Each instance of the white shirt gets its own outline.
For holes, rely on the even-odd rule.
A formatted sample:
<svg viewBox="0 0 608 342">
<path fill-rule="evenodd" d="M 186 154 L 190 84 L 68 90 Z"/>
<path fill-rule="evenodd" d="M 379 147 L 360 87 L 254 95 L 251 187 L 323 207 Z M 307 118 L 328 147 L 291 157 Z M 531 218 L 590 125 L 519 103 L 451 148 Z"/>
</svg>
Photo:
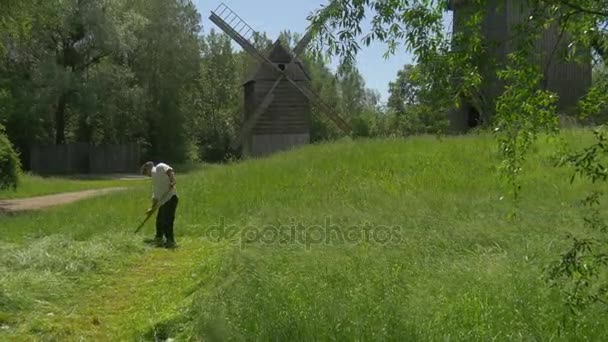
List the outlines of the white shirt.
<svg viewBox="0 0 608 342">
<path fill-rule="evenodd" d="M 169 177 L 166 171 L 173 170 L 168 164 L 160 163 L 152 168 L 151 175 L 153 186 L 153 198 L 159 200 L 159 206 L 164 204 L 174 195 L 176 195 L 175 187 L 168 193 L 170 182 Z"/>
</svg>

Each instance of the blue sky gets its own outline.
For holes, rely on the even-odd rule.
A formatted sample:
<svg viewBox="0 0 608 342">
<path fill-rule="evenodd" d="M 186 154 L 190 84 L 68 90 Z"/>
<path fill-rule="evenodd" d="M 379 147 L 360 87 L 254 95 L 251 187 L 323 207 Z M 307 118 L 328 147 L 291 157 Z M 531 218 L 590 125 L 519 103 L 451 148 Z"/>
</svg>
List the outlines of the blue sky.
<svg viewBox="0 0 608 342">
<path fill-rule="evenodd" d="M 270 39 L 276 39 L 281 31 L 288 30 L 302 34 L 308 25 L 307 19 L 308 14 L 326 4 L 328 0 L 223 0 L 225 4 L 234 11 L 254 29 L 259 32 L 266 32 Z M 373 43 L 368 47 L 363 46 L 357 57 L 357 66 L 364 79 L 368 88 L 379 90 L 382 97 L 382 101 L 386 101 L 388 94 L 388 83 L 394 80 L 398 71 L 405 64 L 412 62 L 412 55 L 403 49 L 399 50 L 387 59 L 382 56 L 386 51 L 386 46 L 380 43 Z M 202 19 L 203 31 L 208 32 L 213 28 L 220 30 L 208 18 L 210 14 L 222 1 L 222 0 L 194 0 Z M 268 14 L 267 8 L 274 8 L 281 14 L 277 16 Z M 445 24 L 450 24 L 446 15 Z"/>
</svg>

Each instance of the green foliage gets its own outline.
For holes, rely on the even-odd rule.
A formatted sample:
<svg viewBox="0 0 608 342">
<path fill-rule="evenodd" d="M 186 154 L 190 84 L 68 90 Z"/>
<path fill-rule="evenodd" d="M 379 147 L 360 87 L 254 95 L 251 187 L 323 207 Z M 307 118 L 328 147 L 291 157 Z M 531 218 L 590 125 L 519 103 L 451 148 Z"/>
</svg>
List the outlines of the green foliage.
<svg viewBox="0 0 608 342">
<path fill-rule="evenodd" d="M 579 119 L 586 121 L 590 121 L 596 124 L 600 125 L 608 123 L 608 74 L 606 71 L 605 67 L 599 67 L 594 69 L 593 74 L 593 82 L 592 87 L 581 102 L 581 110 L 579 114 Z"/>
<path fill-rule="evenodd" d="M 242 124 L 243 94 L 242 82 L 259 66 L 259 62 L 244 51 L 232 51 L 232 38 L 213 29 L 203 34 L 199 14 L 191 1 L 172 0 L 130 1 L 53 0 L 34 6 L 26 1 L 10 7 L 10 16 L 3 15 L 0 25 L 9 38 L 1 41 L 3 58 L 0 62 L 0 122 L 5 123 L 8 135 L 20 154 L 24 165 L 29 165 L 29 146 L 36 144 L 68 143 L 78 141 L 96 144 L 119 144 L 125 142 L 138 142 L 143 149 L 143 158 L 176 162 L 190 160 L 220 162 L 235 159 L 241 152 L 230 147 Z M 357 127 L 357 136 L 375 136 L 385 134 L 383 111 L 378 105 L 378 95 L 367 88 L 355 67 L 339 74 L 330 70 L 325 59 L 307 51 L 300 56 L 312 76 L 312 87 L 331 107 L 339 110 L 345 119 Z M 325 115 L 320 108 L 312 107 L 312 141 L 335 140 L 344 135 Z M 254 38 L 253 46 L 265 51 L 273 41 L 263 32 Z M 279 39 L 293 48 L 301 36 L 287 31 L 281 33 Z"/>
<path fill-rule="evenodd" d="M 383 113 L 379 107 L 379 100 L 380 96 L 378 92 L 367 89 L 363 78 L 356 67 L 348 64 L 343 64 L 338 67 L 336 76 L 340 103 L 339 107 L 342 114 L 351 124 L 353 130 L 352 135 L 355 137 L 370 137 L 382 135 L 384 133 L 380 129 L 379 122 Z"/>
<path fill-rule="evenodd" d="M 196 87 L 200 76 L 198 72 L 201 63 L 199 34 L 200 30 L 200 16 L 191 1 L 171 1 L 155 0 L 153 1 L 136 1 L 137 9 L 146 20 L 146 25 L 135 35 L 140 44 L 139 49 L 131 67 L 142 86 L 145 97 L 143 108 L 147 141 L 150 147 L 147 151 L 147 158 L 157 160 L 169 160 L 175 162 L 185 161 L 191 139 L 186 135 L 190 117 L 195 111 Z"/>
<path fill-rule="evenodd" d="M 307 65 L 310 71 L 312 80 L 312 89 L 324 99 L 327 105 L 333 108 L 341 108 L 339 90 L 339 84 L 337 78 L 329 69 L 323 59 L 310 57 L 307 60 Z M 311 137 L 311 142 L 328 141 L 337 139 L 343 135 L 337 127 L 327 119 L 323 113 L 322 109 L 317 106 L 313 105 L 312 110 Z M 342 113 L 344 116 L 346 113 Z"/>
<path fill-rule="evenodd" d="M 402 112 L 390 111 L 389 126 L 387 129 L 389 135 L 408 137 L 406 136 L 425 134 L 440 134 L 446 131 L 448 123 L 444 113 L 435 111 L 431 106 L 419 104 L 408 107 L 406 111 Z"/>
<path fill-rule="evenodd" d="M 441 112 L 456 104 L 467 101 L 479 112 L 487 125 L 493 128 L 499 147 L 500 162 L 499 169 L 516 204 L 520 202 L 526 161 L 532 146 L 541 133 L 556 134 L 558 130 L 557 96 L 546 89 L 545 80 L 548 67 L 539 63 L 540 57 L 537 52 L 537 40 L 547 28 L 555 28 L 562 38 L 567 39 L 567 48 L 554 54 L 561 61 L 589 61 L 588 51 L 592 49 L 600 65 L 605 65 L 608 36 L 605 24 L 608 18 L 607 2 L 590 0 L 575 1 L 536 0 L 523 2 L 519 8 L 525 14 L 517 24 L 522 30 L 513 33 L 509 40 L 514 49 L 504 65 L 496 64 L 490 54 L 491 44 L 479 34 L 488 1 L 482 0 L 466 1 L 467 10 L 465 22 L 451 38 L 443 32 L 441 20 L 447 1 L 382 1 L 364 0 L 353 3 L 345 0 L 336 0 L 315 13 L 310 18 L 318 32 L 317 47 L 338 55 L 347 62 L 353 61 L 359 47 L 358 39 L 368 46 L 373 39 L 387 43 L 387 54 L 393 52 L 400 42 L 413 53 L 417 61 L 418 74 L 425 80 L 422 92 L 427 95 L 422 102 L 431 106 L 433 111 Z M 581 103 L 582 116 L 600 118 L 606 106 L 605 83 L 597 73 L 595 85 Z M 505 85 L 495 103 L 484 98 L 482 88 L 497 86 L 480 76 L 496 74 Z M 592 247 L 579 238 L 573 247 L 573 253 L 567 253 L 568 258 L 582 250 L 592 253 Z M 369 33 L 364 33 L 361 28 L 362 19 L 369 16 L 366 12 L 372 12 L 372 27 Z M 397 121 L 408 130 L 419 123 L 410 115 L 407 119 Z M 590 273 L 583 273 L 582 282 L 592 287 L 603 286 L 601 281 L 590 282 Z M 404 106 L 393 103 L 393 112 L 404 112 Z M 598 216 L 594 214 L 587 221 L 599 225 Z M 566 292 L 565 302 L 572 307 L 571 295 Z M 595 203 L 596 195 L 586 198 L 585 203 Z M 605 269 L 598 273 L 599 279 L 605 278 L 607 273 Z M 579 272 L 572 272 L 567 277 L 580 277 Z M 603 247 L 596 253 L 602 253 Z"/>
<path fill-rule="evenodd" d="M 608 226 L 601 202 L 605 192 L 599 187 L 590 192 L 581 204 L 585 208 L 584 225 L 588 231 L 582 238 L 568 234 L 568 239 L 572 241 L 571 245 L 560 257 L 548 267 L 548 278 L 553 286 L 558 287 L 563 293 L 563 298 L 571 313 L 577 317 L 591 306 L 598 305 L 608 307 Z M 560 161 L 560 166 L 569 166 L 575 169 L 570 182 L 574 182 L 576 176 L 595 184 L 608 181 L 608 171 L 606 167 L 608 160 L 608 138 L 605 126 L 594 130 L 595 142 L 579 151 L 572 152 L 563 157 Z M 575 325 L 580 322 L 574 320 Z"/>
<path fill-rule="evenodd" d="M 405 65 L 397 74 L 397 79 L 389 84 L 389 91 L 390 95 L 388 101 L 387 106 L 389 110 L 390 119 L 389 135 L 406 136 L 421 134 L 431 134 L 443 132 L 447 126 L 447 121 L 444 112 L 430 104 L 431 100 L 428 95 L 428 83 L 422 80 L 422 76 L 423 70 L 417 66 Z"/>
<path fill-rule="evenodd" d="M 144 96 L 143 91 L 137 83 L 136 75 L 126 66 L 118 65 L 105 61 L 93 66 L 89 70 L 87 80 L 79 85 L 78 95 L 74 97 L 74 106 L 79 112 L 73 122 L 75 140 L 90 142 L 94 144 L 110 144 L 136 141 L 146 136 L 145 125 L 145 119 L 139 113 L 144 104 Z"/>
<path fill-rule="evenodd" d="M 19 157 L 5 133 L 4 127 L 0 124 L 0 190 L 11 188 L 16 190 L 19 182 L 20 170 L 20 166 Z"/>
<path fill-rule="evenodd" d="M 495 131 L 497 135 L 503 160 L 500 170 L 507 179 L 512 191 L 510 195 L 517 199 L 521 187 L 518 181 L 518 176 L 521 171 L 526 156 L 539 131 L 551 132 L 556 130 L 558 119 L 555 108 L 556 96 L 548 91 L 540 89 L 541 76 L 540 68 L 527 62 L 528 52 L 519 52 L 510 56 L 514 67 L 509 67 L 504 71 L 499 72 L 499 76 L 508 83 L 505 92 L 498 98 L 496 106 Z M 532 50 L 534 40 L 530 39 L 528 48 Z M 529 36 L 534 37 L 533 32 L 529 32 Z"/>
<path fill-rule="evenodd" d="M 202 50 L 202 62 L 200 68 L 201 75 L 197 88 L 200 95 L 200 100 L 197 104 L 196 114 L 192 118 L 192 122 L 189 126 L 191 136 L 195 141 L 200 159 L 211 162 L 224 161 L 234 152 L 230 149 L 230 144 L 234 139 L 242 122 L 241 113 L 243 95 L 242 94 L 243 89 L 239 83 L 246 74 L 252 72 L 251 68 L 245 69 L 245 64 L 249 61 L 243 53 L 238 54 L 232 50 L 231 38 L 212 29 L 206 36 L 201 38 Z"/>
<path fill-rule="evenodd" d="M 398 71 L 395 81 L 389 83 L 389 96 L 387 106 L 395 112 L 404 113 L 409 106 L 420 103 L 418 97 L 419 89 L 419 85 L 415 83 L 414 76 L 415 66 L 406 63 L 402 69 Z"/>
<path fill-rule="evenodd" d="M 197 101 L 195 88 L 200 64 L 199 26 L 200 18 L 190 1 L 76 1 L 45 1 L 35 6 L 25 2 L 12 8 L 10 15 L 2 18 L 0 26 L 9 30 L 9 36 L 0 43 L 7 53 L 0 63 L 0 120 L 6 124 L 8 134 L 27 165 L 29 146 L 33 144 L 66 143 L 77 141 L 110 144 L 135 141 L 140 143 L 147 154 L 143 157 L 177 161 L 184 160 L 190 141 L 183 133 Z"/>
</svg>

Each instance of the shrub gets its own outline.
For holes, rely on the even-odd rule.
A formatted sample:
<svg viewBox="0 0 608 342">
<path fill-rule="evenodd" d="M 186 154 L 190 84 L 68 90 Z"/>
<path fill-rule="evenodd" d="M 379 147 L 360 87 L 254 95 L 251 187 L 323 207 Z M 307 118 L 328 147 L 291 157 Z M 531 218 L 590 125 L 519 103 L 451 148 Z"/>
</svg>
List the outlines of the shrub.
<svg viewBox="0 0 608 342">
<path fill-rule="evenodd" d="M 9 140 L 2 125 L 0 125 L 0 189 L 4 189 L 11 188 L 16 189 L 18 182 L 20 167 L 19 157 Z"/>
</svg>

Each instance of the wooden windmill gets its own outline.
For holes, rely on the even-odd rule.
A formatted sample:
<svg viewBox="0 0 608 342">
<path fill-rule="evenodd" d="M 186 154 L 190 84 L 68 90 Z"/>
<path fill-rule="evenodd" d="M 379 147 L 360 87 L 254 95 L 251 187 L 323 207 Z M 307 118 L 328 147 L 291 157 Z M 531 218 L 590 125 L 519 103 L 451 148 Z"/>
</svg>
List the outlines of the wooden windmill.
<svg viewBox="0 0 608 342">
<path fill-rule="evenodd" d="M 484 62 L 481 66 L 482 82 L 480 97 L 489 104 L 485 113 L 478 111 L 479 106 L 475 106 L 475 99 L 467 98 L 461 107 L 452 109 L 449 114 L 451 130 L 457 133 L 464 132 L 484 122 L 490 121 L 495 112 L 494 108 L 496 100 L 504 90 L 505 82 L 496 76 L 496 68 L 507 65 L 508 55 L 515 51 L 516 45 L 517 26 L 530 18 L 532 7 L 526 0 L 488 0 L 485 4 L 484 13 L 481 24 L 481 31 L 484 41 L 484 45 L 490 47 Z M 559 56 L 568 50 L 570 41 L 565 33 L 560 31 L 556 25 L 550 25 L 544 29 L 535 44 L 535 52 L 539 53 L 541 58 L 538 62 L 543 71 L 543 78 L 542 82 L 546 84 L 546 89 L 558 94 L 557 111 L 564 114 L 571 114 L 576 113 L 578 102 L 587 92 L 592 82 L 592 67 L 590 50 L 578 49 L 577 54 L 585 61 L 565 61 Z M 449 0 L 447 9 L 453 12 L 453 33 L 466 32 L 468 23 L 475 8 L 476 1 L 466 0 Z"/>
<path fill-rule="evenodd" d="M 255 48 L 251 41 L 259 34 L 226 5 L 222 3 L 208 18 L 260 63 L 256 72 L 244 84 L 245 104 L 242 127 L 232 145 L 234 149 L 242 145 L 244 156 L 260 156 L 287 149 L 310 142 L 310 130 L 311 104 L 315 104 L 343 131 L 348 135 L 351 130 L 348 124 L 310 88 L 310 78 L 299 58 L 313 37 L 310 28 L 291 52 L 277 40 L 268 52 L 262 52 Z"/>
</svg>

